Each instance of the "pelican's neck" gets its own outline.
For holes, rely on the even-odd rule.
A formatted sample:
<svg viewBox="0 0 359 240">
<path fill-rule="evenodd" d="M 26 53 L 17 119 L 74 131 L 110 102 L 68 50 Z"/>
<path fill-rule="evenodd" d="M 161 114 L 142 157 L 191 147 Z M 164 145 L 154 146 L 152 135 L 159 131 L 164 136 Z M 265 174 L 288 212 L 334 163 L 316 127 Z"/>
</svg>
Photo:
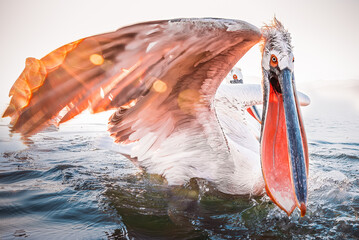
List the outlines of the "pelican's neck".
<svg viewBox="0 0 359 240">
<path fill-rule="evenodd" d="M 250 95 L 237 92 L 226 91 L 226 88 L 233 90 L 232 86 L 228 85 L 220 87 L 215 98 L 215 109 L 218 119 L 220 125 L 229 148 L 231 159 L 234 165 L 234 169 L 221 179 L 222 183 L 218 187 L 220 191 L 231 194 L 241 194 L 239 195 L 253 194 L 257 195 L 262 193 L 264 188 L 264 183 L 261 170 L 259 151 L 259 143 L 256 137 L 260 131 L 258 125 L 252 117 L 247 113 L 246 108 L 250 100 L 254 100 L 257 98 Z M 255 89 L 256 95 L 261 95 L 260 90 L 260 86 L 253 85 L 253 89 Z"/>
</svg>

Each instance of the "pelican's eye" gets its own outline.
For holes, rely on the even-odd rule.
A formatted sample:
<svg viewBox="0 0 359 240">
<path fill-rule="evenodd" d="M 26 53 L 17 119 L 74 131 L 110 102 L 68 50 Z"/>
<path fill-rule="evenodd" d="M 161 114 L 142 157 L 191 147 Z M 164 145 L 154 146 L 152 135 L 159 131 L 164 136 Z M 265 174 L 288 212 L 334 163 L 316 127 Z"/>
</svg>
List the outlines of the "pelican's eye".
<svg viewBox="0 0 359 240">
<path fill-rule="evenodd" d="M 237 75 L 235 73 L 233 76 L 233 79 L 236 79 L 234 80 L 238 79 Z"/>
<path fill-rule="evenodd" d="M 275 55 L 271 55 L 270 65 L 275 68 L 276 66 L 277 68 L 278 64 L 277 57 Z"/>
<path fill-rule="evenodd" d="M 292 62 L 294 62 L 294 58 L 293 56 Z"/>
</svg>

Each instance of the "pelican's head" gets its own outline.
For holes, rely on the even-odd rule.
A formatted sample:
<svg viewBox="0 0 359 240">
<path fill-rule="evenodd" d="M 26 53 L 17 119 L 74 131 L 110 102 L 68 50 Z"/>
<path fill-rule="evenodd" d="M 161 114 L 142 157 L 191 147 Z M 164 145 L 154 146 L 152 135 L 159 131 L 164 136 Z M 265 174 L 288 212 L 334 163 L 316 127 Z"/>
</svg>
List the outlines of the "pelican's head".
<svg viewBox="0 0 359 240">
<path fill-rule="evenodd" d="M 232 68 L 231 70 L 226 77 L 226 79 L 225 77 L 227 83 L 243 83 L 243 76 L 240 68 L 236 67 Z"/>
<path fill-rule="evenodd" d="M 263 37 L 262 54 L 263 88 L 264 94 L 261 136 L 261 160 L 263 176 L 265 181 L 267 193 L 272 200 L 276 204 L 290 215 L 297 206 L 300 210 L 303 217 L 306 211 L 307 193 L 308 158 L 307 143 L 296 90 L 294 78 L 294 57 L 292 52 L 291 37 L 278 20 L 275 17 L 271 26 L 265 26 L 262 30 Z"/>
</svg>

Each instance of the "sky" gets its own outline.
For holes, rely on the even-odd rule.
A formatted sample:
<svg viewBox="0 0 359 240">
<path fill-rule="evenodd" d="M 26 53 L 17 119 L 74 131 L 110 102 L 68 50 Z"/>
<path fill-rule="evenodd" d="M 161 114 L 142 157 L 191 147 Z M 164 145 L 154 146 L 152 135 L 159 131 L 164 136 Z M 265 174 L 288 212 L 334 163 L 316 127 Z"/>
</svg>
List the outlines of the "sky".
<svg viewBox="0 0 359 240">
<path fill-rule="evenodd" d="M 192 0 L 170 1 L 143 1 L 137 0 L 127 1 L 57 0 L 33 0 L 29 1 L 13 0 L 0 0 L 0 67 L 0 111 L 3 112 L 9 100 L 8 93 L 12 85 L 23 70 L 26 57 L 41 58 L 53 50 L 65 44 L 81 38 L 114 30 L 127 25 L 145 21 L 189 17 L 209 17 L 230 18 L 243 20 L 260 27 L 269 22 L 275 15 L 291 33 L 295 59 L 295 75 L 298 88 L 307 91 L 327 92 L 322 96 L 332 97 L 325 89 L 329 87 L 333 90 L 340 88 L 338 98 L 347 99 L 349 104 L 353 104 L 359 109 L 359 70 L 357 57 L 359 56 L 359 33 L 358 29 L 359 19 L 359 1 L 353 0 L 280 1 L 276 0 L 266 1 L 216 0 L 196 1 Z M 253 79 L 260 84 L 261 72 L 260 62 L 261 56 L 258 46 L 254 46 L 237 64 L 242 68 L 244 78 Z"/>
</svg>

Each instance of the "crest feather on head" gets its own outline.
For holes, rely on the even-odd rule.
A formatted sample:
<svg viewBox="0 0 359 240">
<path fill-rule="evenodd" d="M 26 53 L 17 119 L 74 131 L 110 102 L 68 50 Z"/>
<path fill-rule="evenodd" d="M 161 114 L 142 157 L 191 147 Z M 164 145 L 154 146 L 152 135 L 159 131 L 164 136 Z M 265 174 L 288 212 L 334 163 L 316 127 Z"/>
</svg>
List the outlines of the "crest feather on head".
<svg viewBox="0 0 359 240">
<path fill-rule="evenodd" d="M 274 17 L 270 25 L 266 25 L 261 28 L 262 36 L 261 50 L 264 51 L 268 52 L 272 50 L 276 50 L 280 52 L 287 51 L 287 52 L 291 52 L 292 51 L 291 38 L 290 34 L 284 27 L 281 22 Z"/>
</svg>

